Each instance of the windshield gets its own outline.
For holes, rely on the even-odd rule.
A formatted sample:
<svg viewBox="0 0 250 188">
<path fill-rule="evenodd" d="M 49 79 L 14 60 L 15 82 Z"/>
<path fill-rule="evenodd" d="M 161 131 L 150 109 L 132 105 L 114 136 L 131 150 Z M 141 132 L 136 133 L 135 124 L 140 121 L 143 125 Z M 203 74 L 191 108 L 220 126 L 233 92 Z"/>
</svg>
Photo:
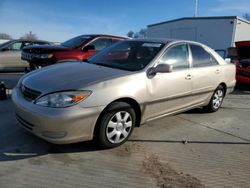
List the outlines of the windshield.
<svg viewBox="0 0 250 188">
<path fill-rule="evenodd" d="M 63 46 L 74 49 L 79 47 L 91 37 L 89 36 L 79 36 L 74 38 L 73 38 L 62 43 L 60 44 Z"/>
<path fill-rule="evenodd" d="M 141 70 L 147 66 L 150 62 L 158 53 L 161 50 L 164 45 L 161 43 L 148 42 L 138 41 L 121 41 L 105 49 L 96 55 L 92 57 L 87 62 L 103 66 L 114 68 L 131 71 L 136 71 Z"/>
</svg>

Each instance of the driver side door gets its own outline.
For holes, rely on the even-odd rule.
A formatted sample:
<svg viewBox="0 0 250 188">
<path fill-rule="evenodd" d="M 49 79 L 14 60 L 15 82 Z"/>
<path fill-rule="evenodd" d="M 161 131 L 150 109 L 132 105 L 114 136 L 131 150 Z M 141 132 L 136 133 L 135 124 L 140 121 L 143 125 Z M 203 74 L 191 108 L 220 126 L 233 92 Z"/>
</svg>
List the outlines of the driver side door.
<svg viewBox="0 0 250 188">
<path fill-rule="evenodd" d="M 146 115 L 148 120 L 167 115 L 181 110 L 187 108 L 193 104 L 192 99 L 191 93 L 192 89 L 192 76 L 190 70 L 190 57 L 188 45 L 185 43 L 179 43 L 171 46 L 166 50 L 160 58 L 159 63 L 164 63 L 169 64 L 173 66 L 173 71 L 169 73 L 158 73 L 152 78 L 148 78 L 147 82 L 147 86 L 150 100 L 146 107 Z"/>
</svg>

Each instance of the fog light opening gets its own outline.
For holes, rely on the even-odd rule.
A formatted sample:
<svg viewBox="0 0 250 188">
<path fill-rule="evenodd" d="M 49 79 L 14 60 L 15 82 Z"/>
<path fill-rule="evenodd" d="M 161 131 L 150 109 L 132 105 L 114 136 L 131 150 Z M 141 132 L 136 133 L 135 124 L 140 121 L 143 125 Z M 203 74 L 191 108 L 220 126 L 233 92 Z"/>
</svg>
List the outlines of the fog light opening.
<svg viewBox="0 0 250 188">
<path fill-rule="evenodd" d="M 42 136 L 49 138 L 56 139 L 62 138 L 66 136 L 67 134 L 67 132 L 58 132 L 44 131 L 43 133 L 42 131 Z"/>
</svg>

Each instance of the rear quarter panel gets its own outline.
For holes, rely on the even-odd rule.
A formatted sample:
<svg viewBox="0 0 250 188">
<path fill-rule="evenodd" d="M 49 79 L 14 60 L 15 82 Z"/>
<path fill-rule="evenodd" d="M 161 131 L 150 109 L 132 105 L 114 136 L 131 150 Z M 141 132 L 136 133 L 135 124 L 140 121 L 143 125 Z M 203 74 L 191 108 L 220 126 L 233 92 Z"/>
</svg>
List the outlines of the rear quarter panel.
<svg viewBox="0 0 250 188">
<path fill-rule="evenodd" d="M 228 63 L 217 53 L 213 50 L 208 47 L 205 47 L 216 59 L 218 62 L 220 66 L 221 75 L 219 83 L 225 83 L 228 89 L 227 88 L 227 93 L 231 92 L 234 87 L 236 83 L 236 68 L 235 64 L 229 63 Z"/>
<path fill-rule="evenodd" d="M 232 91 L 232 90 L 235 86 L 236 82 L 236 69 L 235 64 L 233 64 L 229 63 L 231 64 L 226 64 L 221 66 L 222 74 L 222 79 L 221 81 L 225 83 L 228 89 L 227 90 L 227 94 Z"/>
</svg>

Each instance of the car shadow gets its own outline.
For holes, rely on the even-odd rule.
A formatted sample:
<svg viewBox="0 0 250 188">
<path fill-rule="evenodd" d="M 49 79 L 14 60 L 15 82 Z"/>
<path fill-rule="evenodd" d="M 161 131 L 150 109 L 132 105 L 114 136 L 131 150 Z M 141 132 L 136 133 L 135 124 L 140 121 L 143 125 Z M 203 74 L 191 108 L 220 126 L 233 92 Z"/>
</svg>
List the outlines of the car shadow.
<svg viewBox="0 0 250 188">
<path fill-rule="evenodd" d="M 235 87 L 235 89 L 232 93 L 232 94 L 239 95 L 249 95 L 250 93 L 250 85 L 245 84 L 237 83 Z"/>
<path fill-rule="evenodd" d="M 53 144 L 45 141 L 27 132 L 21 128 L 17 128 L 16 130 L 11 132 L 8 136 L 0 138 L 0 161 L 9 161 L 18 160 L 36 157 L 49 154 L 73 153 L 79 152 L 83 153 L 84 152 L 91 152 L 99 150 L 103 150 L 93 141 L 89 141 L 71 144 L 59 145 Z"/>
<path fill-rule="evenodd" d="M 250 142 L 233 142 L 217 141 L 209 141 L 189 140 L 191 141 L 187 140 L 161 140 L 145 139 L 131 139 L 127 142 L 136 142 L 140 143 L 138 142 L 145 143 L 174 143 L 191 144 L 220 144 L 237 145 L 250 145 Z"/>
<path fill-rule="evenodd" d="M 182 114 L 203 114 L 208 113 L 202 108 L 196 108 L 185 112 L 179 113 Z"/>
</svg>

